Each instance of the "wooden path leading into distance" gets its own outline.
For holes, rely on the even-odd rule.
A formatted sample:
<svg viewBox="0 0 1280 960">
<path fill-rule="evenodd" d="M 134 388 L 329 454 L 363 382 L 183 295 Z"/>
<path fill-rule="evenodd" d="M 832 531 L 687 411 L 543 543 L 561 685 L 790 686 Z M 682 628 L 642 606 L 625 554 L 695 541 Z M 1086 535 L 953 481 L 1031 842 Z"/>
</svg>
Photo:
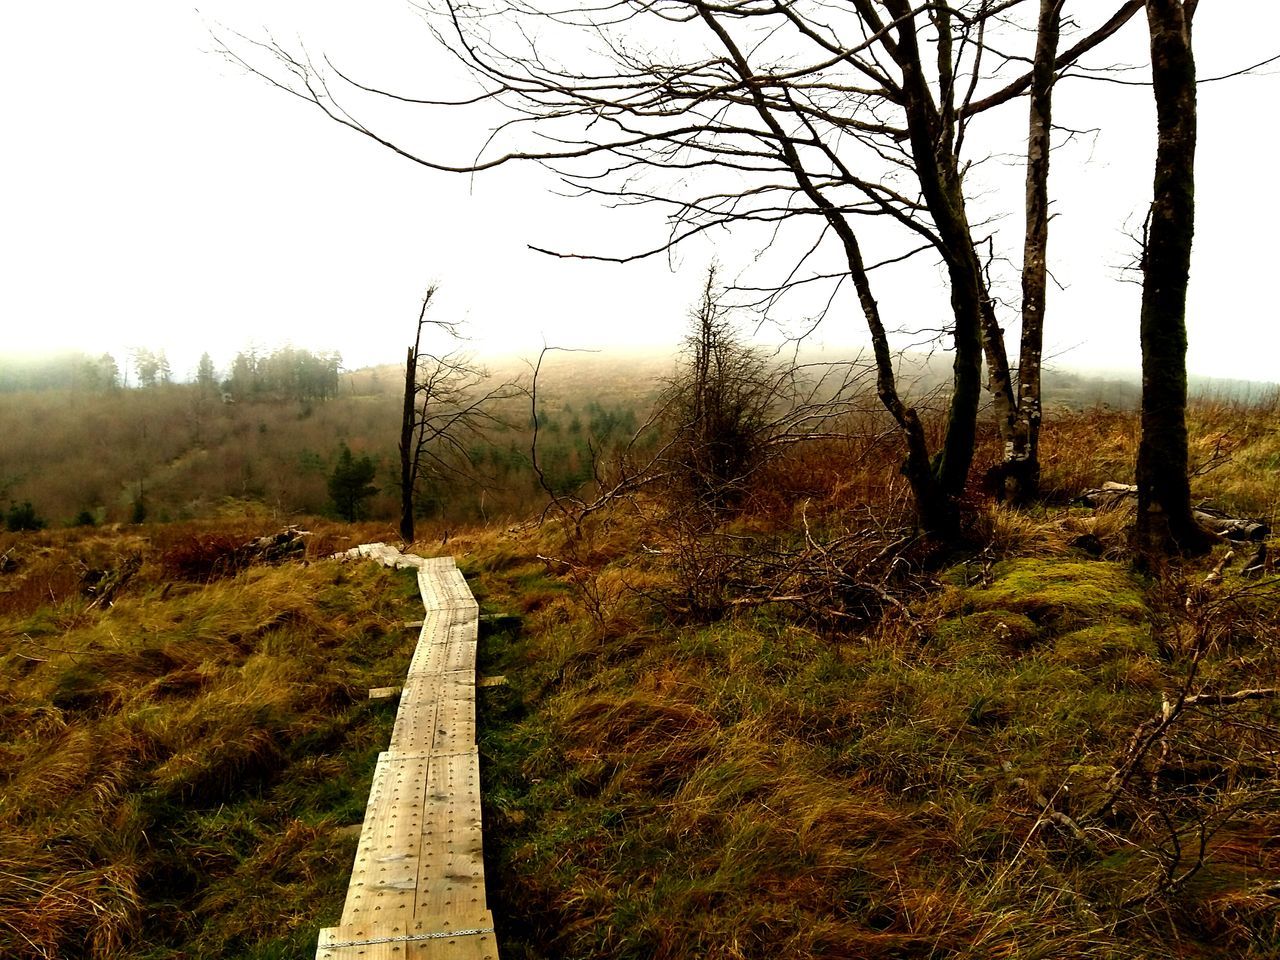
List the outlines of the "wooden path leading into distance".
<svg viewBox="0 0 1280 960">
<path fill-rule="evenodd" d="M 475 738 L 475 662 L 478 637 L 478 606 L 451 557 L 424 559 L 383 544 L 365 544 L 342 556 L 367 557 L 394 567 L 415 567 L 425 612 L 419 640 L 408 669 L 388 750 L 379 755 L 340 925 L 320 930 L 316 960 L 497 960 L 498 952 L 484 884 L 478 753 Z"/>
</svg>

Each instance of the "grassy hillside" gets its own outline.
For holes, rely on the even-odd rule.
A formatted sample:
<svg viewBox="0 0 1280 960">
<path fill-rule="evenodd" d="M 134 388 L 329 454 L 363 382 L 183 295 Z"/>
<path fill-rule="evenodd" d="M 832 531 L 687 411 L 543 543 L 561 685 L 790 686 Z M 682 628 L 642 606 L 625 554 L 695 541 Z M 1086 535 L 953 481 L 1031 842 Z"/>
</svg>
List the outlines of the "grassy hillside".
<svg viewBox="0 0 1280 960">
<path fill-rule="evenodd" d="M 1209 583 L 1226 544 L 1200 565 L 1140 577 L 1127 564 L 1124 509 L 1098 514 L 1070 503 L 1081 488 L 1127 475 L 1137 428 L 1129 412 L 1057 413 L 1044 434 L 1047 505 L 1021 515 L 992 504 L 975 478 L 966 546 L 946 553 L 911 538 L 897 464 L 874 432 L 793 448 L 764 466 L 733 512 L 698 516 L 675 490 L 641 493 L 576 523 L 556 515 L 540 526 L 474 526 L 418 550 L 454 552 L 486 611 L 516 614 L 522 627 L 483 638 L 480 671 L 508 679 L 478 692 L 488 883 L 505 958 L 1023 958 L 1274 957 L 1280 948 L 1280 705 L 1274 697 L 1234 695 L 1280 685 L 1280 598 L 1275 577 L 1241 578 L 1244 549 Z M 231 549 L 279 523 L 262 513 L 245 518 L 0 535 L 0 845 L 0 955 L 19 957 L 311 957 L 317 929 L 338 917 L 373 762 L 386 743 L 394 708 L 364 701 L 366 688 L 397 683 L 414 637 L 401 623 L 419 616 L 409 577 L 319 558 L 356 541 L 393 538 L 389 526 L 316 524 L 304 561 L 237 566 Z M 1277 521 L 1280 420 L 1276 406 L 1209 403 L 1194 409 L 1195 491 L 1231 512 Z"/>
<path fill-rule="evenodd" d="M 338 396 L 327 400 L 293 400 L 266 396 L 223 403 L 220 393 L 191 384 L 166 384 L 144 389 L 94 391 L 58 389 L 0 392 L 0 507 L 30 501 L 37 515 L 53 526 L 67 525 L 83 514 L 97 523 L 131 522 L 141 502 L 146 520 L 162 522 L 216 516 L 225 499 L 254 500 L 281 514 L 324 514 L 330 507 L 326 483 L 343 443 L 376 461 L 379 492 L 369 504 L 369 516 L 383 520 L 398 516 L 397 459 L 403 372 L 391 366 L 345 375 Z M 544 427 L 540 446 L 550 482 L 564 489 L 589 479 L 593 451 L 603 449 L 643 419 L 669 362 L 649 357 L 621 360 L 552 354 L 539 380 L 539 411 Z M 454 525 L 461 520 L 527 516 L 541 504 L 543 495 L 529 464 L 530 402 L 521 397 L 502 404 L 498 411 L 507 424 L 465 443 L 475 464 L 476 483 L 423 485 L 423 515 Z M 510 360 L 493 372 L 496 379 L 529 379 L 527 366 Z"/>
<path fill-rule="evenodd" d="M 482 691 L 486 839 L 504 956 L 517 958 L 1026 957 L 1067 958 L 1274 957 L 1280 949 L 1280 706 L 1273 696 L 1219 704 L 1213 696 L 1280 686 L 1280 583 L 1240 578 L 1238 558 L 1217 583 L 1204 581 L 1228 546 L 1201 565 L 1140 577 L 1127 565 L 1124 512 L 1097 514 L 1065 503 L 1026 515 L 980 506 L 968 549 L 948 556 L 905 552 L 891 574 L 864 563 L 892 599 L 872 615 L 847 574 L 862 561 L 849 540 L 892 509 L 894 493 L 873 459 L 829 452 L 832 485 L 817 482 L 815 463 L 798 456 L 762 482 L 751 507 L 699 543 L 704 564 L 689 563 L 690 540 L 673 534 L 661 502 L 622 511 L 578 529 L 554 524 L 520 536 L 481 533 L 452 542 L 487 607 L 523 614 L 525 633 L 482 646 L 482 671 L 507 675 L 509 686 Z M 1230 509 L 1276 518 L 1275 458 L 1280 432 L 1276 409 L 1201 405 L 1194 432 L 1205 470 L 1196 487 Z M 1126 414 L 1092 414 L 1055 422 L 1045 464 L 1051 490 L 1077 489 L 1119 474 L 1132 455 L 1133 424 Z M 766 600 L 796 591 L 796 579 L 762 599 L 751 578 L 733 579 L 747 556 L 757 576 L 778 570 L 784 557 L 834 588 L 813 599 Z M 687 604 L 692 578 L 714 579 L 717 550 L 725 595 L 718 615 Z"/>
<path fill-rule="evenodd" d="M 9 568 L 0 577 L 0 950 L 3 957 L 269 958 L 312 956 L 318 925 L 340 912 L 357 837 L 347 828 L 362 818 L 374 760 L 388 739 L 395 705 L 368 703 L 366 689 L 398 681 L 416 639 L 402 621 L 422 615 L 412 577 L 383 572 L 371 564 L 297 563 L 209 573 L 228 546 L 268 528 L 262 523 L 225 521 L 218 525 L 169 525 L 151 537 L 62 530 L 0 541 Z M 84 594 L 96 571 L 125 572 L 124 582 L 109 605 Z M 346 530 L 312 538 L 313 557 L 348 543 Z"/>
</svg>

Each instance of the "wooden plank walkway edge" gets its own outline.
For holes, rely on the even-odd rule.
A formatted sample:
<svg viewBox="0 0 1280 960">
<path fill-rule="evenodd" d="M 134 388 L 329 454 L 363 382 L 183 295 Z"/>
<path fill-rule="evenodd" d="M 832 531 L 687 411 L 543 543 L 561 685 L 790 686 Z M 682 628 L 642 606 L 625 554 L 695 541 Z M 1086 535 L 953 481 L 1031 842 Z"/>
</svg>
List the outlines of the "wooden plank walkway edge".
<svg viewBox="0 0 1280 960">
<path fill-rule="evenodd" d="M 403 687 L 389 747 L 378 758 L 342 917 L 337 926 L 320 930 L 316 960 L 498 960 L 492 916 L 487 907 L 483 869 L 478 752 L 475 740 L 475 661 L 478 638 L 478 605 L 451 557 L 424 559 L 381 543 L 361 545 L 336 556 L 343 559 L 370 558 L 394 568 L 416 568 L 425 615 Z"/>
</svg>

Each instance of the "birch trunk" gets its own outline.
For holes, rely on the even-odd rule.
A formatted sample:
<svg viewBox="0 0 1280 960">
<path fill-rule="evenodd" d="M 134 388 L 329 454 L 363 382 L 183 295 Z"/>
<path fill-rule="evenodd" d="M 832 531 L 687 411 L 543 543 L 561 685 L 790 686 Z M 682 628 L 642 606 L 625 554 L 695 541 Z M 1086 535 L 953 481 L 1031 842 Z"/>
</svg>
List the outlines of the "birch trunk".
<svg viewBox="0 0 1280 960">
<path fill-rule="evenodd" d="M 1003 470 L 1003 494 L 1011 503 L 1024 504 L 1038 496 L 1040 468 L 1038 456 L 1038 443 L 1041 420 L 1041 365 L 1046 294 L 1049 209 L 1048 177 L 1050 164 L 1052 99 L 1063 0 L 1041 0 L 1031 86 L 1026 176 L 1026 224 L 1022 281 L 1022 318 L 1016 415 L 1012 434 L 1006 446 Z"/>
</svg>

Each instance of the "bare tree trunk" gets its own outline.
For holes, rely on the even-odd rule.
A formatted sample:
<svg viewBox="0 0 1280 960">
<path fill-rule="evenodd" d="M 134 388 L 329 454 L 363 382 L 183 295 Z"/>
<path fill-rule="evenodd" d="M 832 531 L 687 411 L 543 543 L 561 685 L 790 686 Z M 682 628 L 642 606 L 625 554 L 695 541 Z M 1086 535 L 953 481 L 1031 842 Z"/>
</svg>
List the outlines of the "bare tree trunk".
<svg viewBox="0 0 1280 960">
<path fill-rule="evenodd" d="M 414 539 L 414 489 L 416 480 L 413 461 L 415 426 L 415 408 L 417 380 L 417 355 L 415 347 L 408 347 L 407 354 L 402 419 L 399 444 L 401 501 L 400 534 L 405 543 L 412 543 Z"/>
<path fill-rule="evenodd" d="M 958 496 L 962 492 L 973 454 L 978 402 L 981 356 L 979 352 L 976 364 L 958 348 L 951 417 L 940 461 L 951 451 L 950 479 L 960 478 L 956 489 L 951 489 L 940 478 L 942 470 L 931 464 L 924 429 L 915 410 L 905 404 L 897 391 L 892 356 L 876 300 L 873 296 L 857 236 L 844 213 L 821 191 L 808 174 L 792 140 L 772 112 L 757 85 L 749 84 L 747 89 L 762 120 L 777 139 L 780 156 L 799 186 L 822 214 L 842 244 L 851 279 L 872 338 L 877 367 L 878 397 L 901 429 L 908 451 L 903 471 L 913 491 L 919 525 L 926 533 L 944 538 L 953 537 L 958 530 Z M 704 2 L 695 4 L 703 21 L 719 37 L 744 82 L 754 75 L 744 55 Z"/>
<path fill-rule="evenodd" d="M 1146 7 L 1150 34 L 1153 84 L 1158 116 L 1158 138 L 1153 199 L 1143 258 L 1143 289 L 1140 323 L 1143 371 L 1141 431 L 1136 468 L 1139 504 L 1135 544 L 1141 554 L 1202 553 L 1214 542 L 1211 535 L 1196 522 L 1191 512 L 1186 417 L 1187 387 L 1185 361 L 1187 342 L 1185 315 L 1194 224 L 1194 165 L 1196 142 L 1196 78 L 1190 28 L 1196 0 L 1147 0 Z"/>
<path fill-rule="evenodd" d="M 1031 80 L 1026 180 L 1026 224 L 1022 281 L 1022 323 L 1019 361 L 1018 400 L 1014 428 L 1006 449 L 1002 472 L 1004 497 L 1014 504 L 1023 504 L 1038 496 L 1040 470 L 1038 444 L 1041 416 L 1041 365 L 1046 294 L 1049 209 L 1048 177 L 1050 164 L 1052 96 L 1063 0 L 1041 0 L 1036 49 Z"/>
<path fill-rule="evenodd" d="M 958 534 L 959 518 L 957 499 L 944 488 L 931 461 L 923 426 L 915 410 L 903 402 L 897 390 L 892 355 L 877 303 L 874 299 L 859 246 L 852 232 L 845 223 L 840 235 L 845 247 L 847 261 L 865 320 L 871 333 L 877 369 L 877 394 L 901 430 L 907 452 L 902 470 L 912 490 L 920 529 L 933 536 L 948 540 Z M 957 368 L 953 396 L 953 420 L 963 421 L 963 415 L 955 417 L 955 393 L 960 393 L 962 372 Z M 976 421 L 978 382 L 974 375 L 971 387 Z M 947 443 L 960 434 L 948 429 Z M 972 458 L 972 439 L 967 457 Z"/>
<path fill-rule="evenodd" d="M 421 343 L 428 310 L 437 288 L 430 286 L 424 296 L 416 326 L 414 343 L 407 349 L 405 381 L 399 447 L 401 503 L 400 534 L 405 543 L 411 544 L 415 539 L 414 500 L 419 472 L 419 460 L 425 410 L 420 414 L 417 408 L 417 398 L 420 391 L 418 380 L 418 367 L 421 356 Z"/>
<path fill-rule="evenodd" d="M 988 385 L 1002 438 L 1011 435 L 1016 403 L 1004 343 L 967 218 L 962 178 L 958 164 L 954 123 L 956 114 L 947 94 L 941 109 L 934 103 L 921 58 L 915 16 L 906 0 L 884 0 L 896 24 L 897 42 L 892 53 L 903 74 L 902 91 L 911 151 L 925 203 L 938 230 L 949 275 L 954 326 L 954 386 L 945 440 L 935 462 L 934 473 L 945 495 L 956 498 L 964 492 L 974 452 L 984 352 L 988 369 Z M 946 17 L 936 22 L 940 30 L 948 28 Z"/>
</svg>

